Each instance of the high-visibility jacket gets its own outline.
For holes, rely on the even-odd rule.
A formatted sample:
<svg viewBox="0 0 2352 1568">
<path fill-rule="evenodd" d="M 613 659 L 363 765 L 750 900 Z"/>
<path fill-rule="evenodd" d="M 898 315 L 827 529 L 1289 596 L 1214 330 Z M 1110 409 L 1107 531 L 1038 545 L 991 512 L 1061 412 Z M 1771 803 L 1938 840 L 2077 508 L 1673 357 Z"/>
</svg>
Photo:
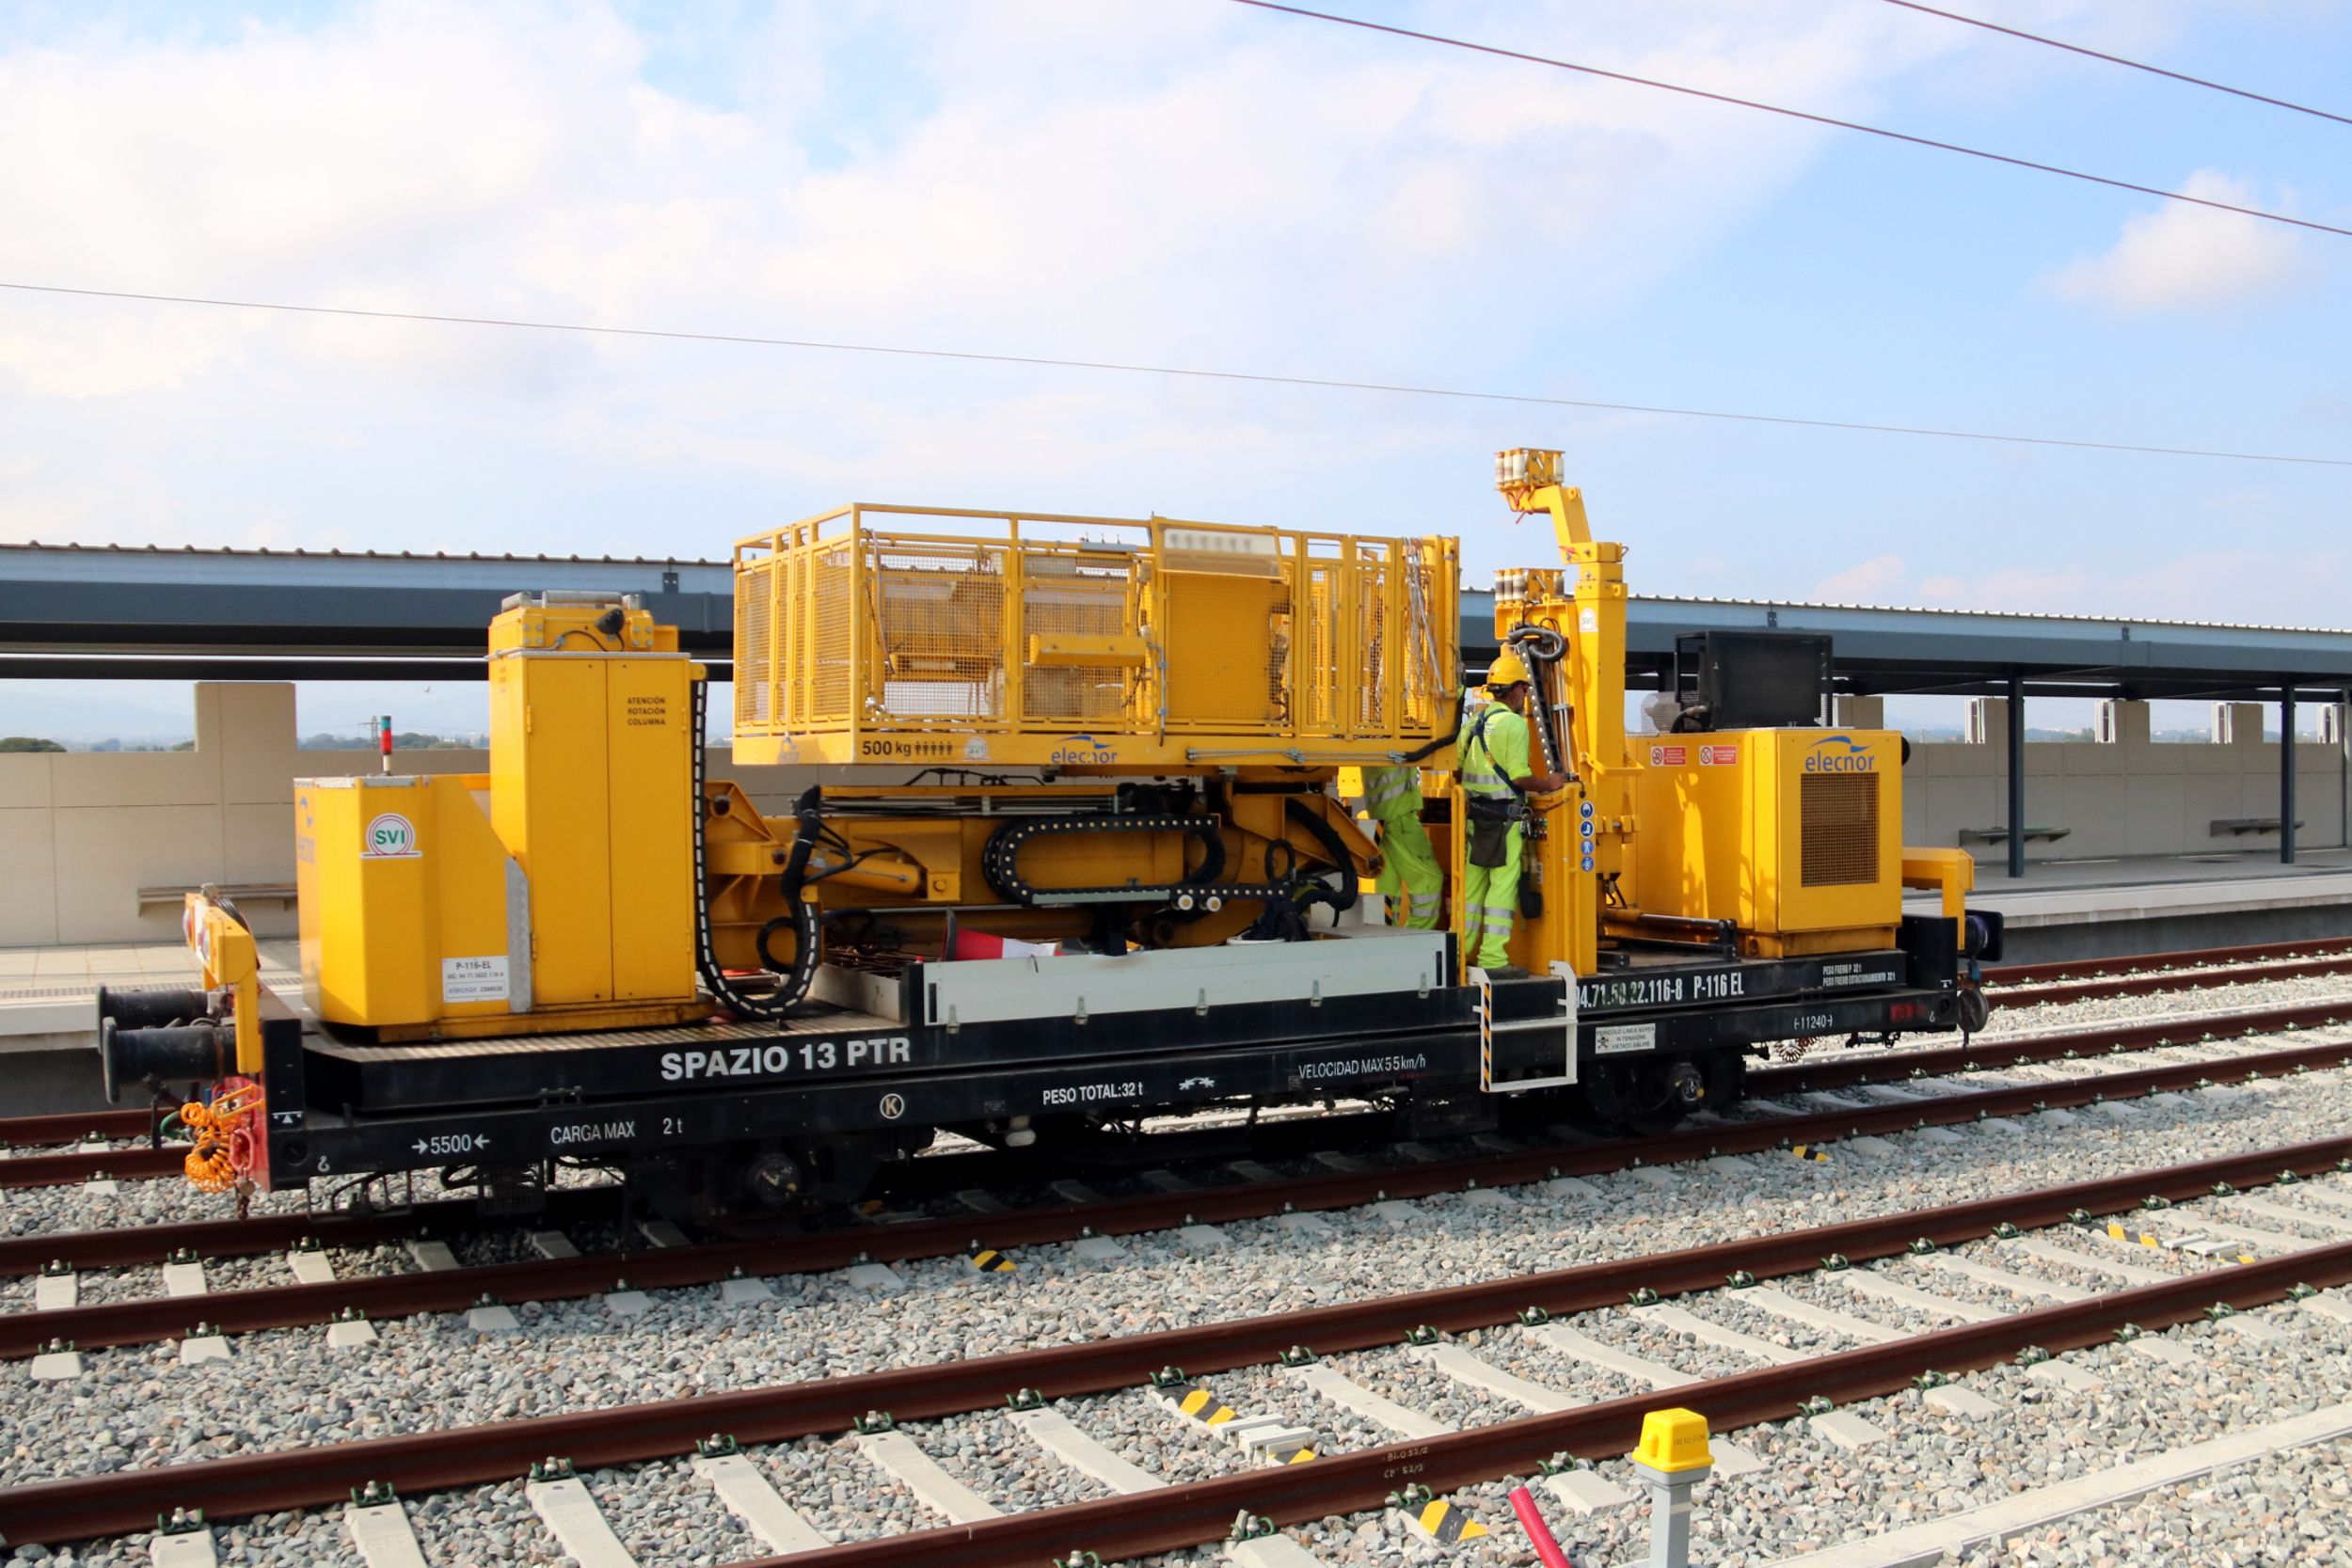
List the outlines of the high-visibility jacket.
<svg viewBox="0 0 2352 1568">
<path fill-rule="evenodd" d="M 1507 827 L 1504 864 L 1491 868 L 1466 863 L 1454 921 L 1468 963 L 1492 971 L 1510 963 L 1508 945 L 1517 923 L 1518 885 L 1522 871 L 1524 824 L 1515 821 Z M 1460 784 L 1467 798 L 1516 805 L 1518 794 L 1510 781 L 1530 775 L 1530 735 L 1526 720 L 1502 703 L 1491 703 L 1466 715 L 1457 739 L 1456 757 Z M 1469 823 L 1458 825 L 1467 833 Z"/>
<path fill-rule="evenodd" d="M 1365 810 L 1377 825 L 1383 864 L 1375 885 L 1388 903 L 1388 920 L 1391 926 L 1435 930 L 1442 911 L 1443 873 L 1421 816 L 1422 799 L 1418 766 L 1399 764 L 1364 770 Z"/>
<path fill-rule="evenodd" d="M 1363 768 L 1364 810 L 1374 820 L 1385 823 L 1408 816 L 1418 817 L 1423 804 L 1418 767 L 1398 764 Z"/>
<path fill-rule="evenodd" d="M 1531 736 L 1527 720 L 1502 703 L 1490 703 L 1465 716 L 1457 739 L 1456 755 L 1460 783 L 1465 794 L 1503 801 L 1516 800 L 1518 793 L 1511 781 L 1530 775 Z"/>
</svg>

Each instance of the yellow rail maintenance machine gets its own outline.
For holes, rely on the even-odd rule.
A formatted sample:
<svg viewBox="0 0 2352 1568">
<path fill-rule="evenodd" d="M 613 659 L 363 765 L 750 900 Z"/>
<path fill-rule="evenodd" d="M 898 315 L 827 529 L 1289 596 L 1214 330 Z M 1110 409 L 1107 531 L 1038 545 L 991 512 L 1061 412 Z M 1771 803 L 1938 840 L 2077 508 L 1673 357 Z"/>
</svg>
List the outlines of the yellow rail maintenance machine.
<svg viewBox="0 0 2352 1568">
<path fill-rule="evenodd" d="M 110 1088 L 208 1086 L 211 1183 L 270 1189 L 436 1167 L 509 1208 L 530 1206 L 562 1158 L 613 1165 L 666 1210 L 706 1213 L 850 1196 L 946 1130 L 1008 1148 L 1129 1148 L 1144 1117 L 1198 1107 L 1357 1099 L 1392 1107 L 1402 1132 L 1558 1117 L 1566 1094 L 1619 1124 L 1649 1127 L 1737 1096 L 1744 1054 L 1777 1041 L 1980 1023 L 1972 974 L 1998 927 L 1960 910 L 1967 861 L 1901 851 L 1898 736 L 1822 727 L 1814 708 L 1730 727 L 1759 684 L 1731 657 L 1700 657 L 1669 736 L 1626 737 L 1622 546 L 1594 541 L 1550 451 L 1503 454 L 1504 497 L 1555 522 L 1564 564 L 1502 576 L 1496 631 L 1531 669 L 1531 726 L 1563 787 L 1528 802 L 1527 914 L 1510 939 L 1517 979 L 1469 968 L 1449 931 L 1384 927 L 1359 895 L 1380 850 L 1337 790 L 1342 770 L 1421 764 L 1431 830 L 1463 875 L 1452 747 L 1461 711 L 1456 542 L 1183 522 L 851 506 L 737 546 L 732 753 L 724 781 L 706 773 L 706 673 L 635 596 L 554 590 L 512 595 L 489 629 L 489 772 L 304 780 L 294 786 L 304 1017 L 258 984 L 233 909 L 193 895 L 189 918 L 225 965 L 212 989 L 103 997 L 101 1030 Z M 1904 879 L 1946 888 L 1944 916 L 1903 916 Z"/>
</svg>

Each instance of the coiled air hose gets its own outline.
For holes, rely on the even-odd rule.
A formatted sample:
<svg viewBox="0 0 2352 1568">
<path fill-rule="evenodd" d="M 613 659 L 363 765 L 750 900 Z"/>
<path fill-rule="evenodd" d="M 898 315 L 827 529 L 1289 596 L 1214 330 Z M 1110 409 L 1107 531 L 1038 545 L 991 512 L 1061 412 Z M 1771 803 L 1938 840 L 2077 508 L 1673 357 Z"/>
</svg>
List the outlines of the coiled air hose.
<svg viewBox="0 0 2352 1568">
<path fill-rule="evenodd" d="M 1553 689 L 1557 680 L 1557 664 L 1566 652 L 1566 642 L 1558 630 L 1524 625 L 1513 629 L 1505 639 L 1506 644 L 1517 649 L 1528 665 L 1534 681 L 1534 725 L 1546 773 L 1572 775 L 1573 770 L 1565 764 L 1564 748 L 1556 725 L 1560 705 Z"/>
</svg>

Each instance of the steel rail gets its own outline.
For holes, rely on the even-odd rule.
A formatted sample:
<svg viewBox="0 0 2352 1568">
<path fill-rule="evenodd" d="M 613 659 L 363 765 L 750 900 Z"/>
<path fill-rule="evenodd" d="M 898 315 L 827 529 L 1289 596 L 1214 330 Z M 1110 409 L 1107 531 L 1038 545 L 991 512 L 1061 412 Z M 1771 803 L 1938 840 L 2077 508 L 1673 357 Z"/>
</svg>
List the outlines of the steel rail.
<svg viewBox="0 0 2352 1568">
<path fill-rule="evenodd" d="M 104 1177 L 127 1180 L 154 1180 L 182 1174 L 192 1146 L 183 1143 L 152 1148 L 112 1148 L 86 1153 L 78 1150 L 0 1159 L 0 1190 L 72 1185 Z"/>
<path fill-rule="evenodd" d="M 146 1138 L 154 1122 L 148 1109 L 122 1110 L 116 1109 L 0 1118 L 0 1147 L 17 1147 L 74 1142 L 90 1133 L 111 1138 Z"/>
<path fill-rule="evenodd" d="M 2277 962 L 2249 962 L 2217 970 L 2139 972 L 2071 982 L 2028 985 L 1984 993 L 1994 1010 L 2046 1005 L 2056 1006 L 2108 997 L 2151 995 L 2352 973 L 2352 954 Z"/>
<path fill-rule="evenodd" d="M 1401 1442 L 1150 1493 L 1023 1513 L 970 1525 L 904 1533 L 741 1564 L 737 1568 L 928 1568 L 944 1560 L 962 1568 L 1014 1568 L 1083 1548 L 1107 1560 L 1132 1559 L 1225 1539 L 1237 1513 L 1287 1523 L 1378 1509 L 1392 1491 L 1416 1482 L 1440 1494 L 1476 1482 L 1534 1474 L 1541 1461 L 1563 1452 L 1590 1460 L 1623 1454 L 1636 1446 L 1645 1413 L 1659 1408 L 1665 1396 L 1643 1392 L 1556 1414 L 1508 1420 L 1422 1441 Z M 1680 1386 L 1671 1400 L 1705 1410 L 1714 1430 L 1731 1430 L 1797 1415 L 1804 1401 L 1818 1394 L 1847 1402 L 1899 1391 L 1926 1372 L 1951 1373 L 1989 1367 L 2032 1349 L 2053 1354 L 2102 1343 L 2126 1326 L 2163 1327 L 2195 1319 L 2217 1305 L 2238 1310 L 2277 1301 L 2300 1285 L 2331 1286 L 2352 1281 L 2352 1242 L 2315 1246 L 2262 1262 L 2196 1275 L 1810 1359 Z"/>
<path fill-rule="evenodd" d="M 2143 1022 L 2024 1037 L 1979 1037 L 1965 1045 L 1921 1050 L 1899 1049 L 1815 1059 L 1748 1074 L 1747 1092 L 1751 1098 L 1899 1081 L 1903 1077 L 1935 1077 L 1953 1073 L 2033 1065 L 2342 1025 L 2352 1021 L 2352 998 L 2224 1013 L 2171 1015 Z"/>
<path fill-rule="evenodd" d="M 995 1250 L 1072 1241 L 1084 1233 L 1130 1234 L 1190 1224 L 1261 1218 L 1286 1209 L 1309 1211 L 1355 1207 L 1380 1197 L 1406 1198 L 1623 1169 L 1633 1156 L 1658 1164 L 1911 1130 L 2137 1097 L 2200 1085 L 2352 1066 L 2352 1044 L 2336 1042 L 2049 1083 L 1691 1129 L 1654 1139 L 1613 1142 L 1074 1205 L 1054 1205 L 989 1215 L 675 1248 L 627 1251 L 412 1274 L 369 1275 L 183 1297 L 160 1296 L 45 1311 L 0 1313 L 0 1359 L 30 1356 L 59 1338 L 85 1349 L 153 1342 L 185 1334 L 198 1321 L 232 1333 L 321 1323 L 352 1307 L 383 1318 L 461 1310 L 489 1298 L 507 1304 L 575 1299 L 620 1289 L 672 1288 L 712 1283 L 744 1273 L 769 1275 L 845 1268 L 881 1249 L 895 1260 L 950 1258 L 984 1241 Z"/>
<path fill-rule="evenodd" d="M 476 1199 L 459 1196 L 374 1212 L 287 1212 L 230 1218 L 0 1238 L 0 1277 L 33 1274 L 53 1260 L 76 1269 L 160 1264 L 183 1250 L 201 1258 L 249 1257 L 309 1242 L 323 1247 L 373 1246 L 388 1242 L 447 1236 L 513 1224 L 511 1216 L 482 1214 Z M 617 1206 L 618 1188 L 600 1185 L 556 1189 L 548 1195 L 548 1208 L 532 1220 L 549 1226 L 609 1218 Z"/>
<path fill-rule="evenodd" d="M 2298 941 L 2169 951 L 1990 967 L 1984 971 L 1984 981 L 1991 985 L 2007 985 L 2055 979 L 2080 979 L 2193 967 L 2219 967 L 2241 962 L 2352 953 L 2352 935 Z"/>
<path fill-rule="evenodd" d="M 472 1197 L 422 1202 L 367 1214 L 331 1210 L 81 1231 L 54 1232 L 0 1239 L 0 1277 L 29 1274 L 53 1260 L 91 1268 L 162 1262 L 183 1249 L 203 1258 L 253 1256 L 310 1238 L 324 1245 L 373 1244 L 431 1227 L 436 1234 L 496 1227 L 518 1217 L 482 1214 Z M 1162 1163 L 1312 1152 L 1341 1140 L 1371 1138 L 1393 1125 L 1388 1112 L 1363 1112 L 1272 1118 L 1250 1130 L 1242 1123 L 1152 1135 L 1148 1158 Z M 1050 1165 L 1033 1150 L 987 1150 L 932 1155 L 884 1166 L 878 1190 L 896 1198 L 933 1198 L 956 1192 L 1078 1174 L 1109 1161 L 1109 1148 L 1087 1149 L 1074 1160 L 1066 1148 L 1057 1151 Z M 611 1216 L 580 1195 L 596 1193 L 606 1209 L 619 1210 L 619 1187 L 559 1188 L 548 1194 L 548 1210 L 527 1218 L 535 1225 Z M 381 1221 L 406 1215 L 409 1230 L 384 1230 Z M 1136 1163 L 1132 1145 L 1122 1169 Z"/>
<path fill-rule="evenodd" d="M 2243 1188 L 2347 1167 L 2349 1135 L 1810 1228 L 1334 1306 L 951 1361 L 422 1433 L 141 1467 L 95 1476 L 22 1483 L 0 1491 L 0 1540 L 51 1544 L 143 1528 L 176 1507 L 202 1507 L 210 1518 L 227 1519 L 338 1502 L 373 1481 L 410 1493 L 512 1481 L 531 1461 L 554 1454 L 586 1469 L 676 1456 L 715 1432 L 759 1444 L 843 1431 L 872 1410 L 904 1419 L 943 1418 L 990 1408 L 1025 1387 L 1053 1398 L 1132 1388 L 1169 1364 L 1198 1375 L 1266 1363 L 1298 1344 L 1325 1354 L 1393 1344 L 1420 1326 L 1455 1332 L 1498 1325 L 1532 1307 L 1558 1316 L 1619 1304 L 1636 1288 L 1672 1296 L 1712 1291 L 1740 1270 L 1761 1279 L 1808 1272 L 1833 1253 L 1856 1262 L 1907 1252 L 1921 1238 L 1946 1246 L 1985 1238 L 2003 1222 L 2028 1230 L 2138 1207 L 2151 1197 L 2175 1201 L 2207 1196 L 2217 1181 Z M 2116 1298 L 2135 1304 L 2114 1322 L 2176 1321 L 2137 1304 L 2162 1290 L 2183 1290 L 2192 1311 L 2233 1292 L 2339 1278 L 2330 1269 L 2285 1270 L 2276 1261 L 2233 1268 Z M 1479 1448 L 1473 1459 L 1386 1476 L 1452 1485 L 1509 1467 Z M 1773 1386 L 1772 1414 L 1784 1414 L 1820 1385 L 1802 1380 Z M 1540 1456 L 1583 1443 L 1619 1442 L 1613 1425 L 1601 1436 L 1556 1436 L 1544 1425 Z M 2090 1342 L 2027 1332 L 2008 1348 Z M 1957 1370 L 1965 1359 L 1941 1354 L 1904 1368 Z M 2352 1243 L 2324 1251 L 2352 1278 Z M 1899 1342 L 1917 1347 L 1958 1342 L 1926 1335 Z M 1371 1449 L 1399 1464 L 1417 1449 Z M 1657 1403 L 1650 1395 L 1594 1410 Z M 1223 1503 L 1218 1532 L 1240 1505 Z M 1063 1535 L 1057 1544 L 1106 1547 Z M 2069 1321 L 2025 1313 L 2018 1322 Z M 1832 1377 L 1827 1387 L 1865 1387 Z M 1254 1512 L 1280 1513 L 1263 1498 Z M 945 1536 L 926 1534 L 933 1552 Z"/>
</svg>

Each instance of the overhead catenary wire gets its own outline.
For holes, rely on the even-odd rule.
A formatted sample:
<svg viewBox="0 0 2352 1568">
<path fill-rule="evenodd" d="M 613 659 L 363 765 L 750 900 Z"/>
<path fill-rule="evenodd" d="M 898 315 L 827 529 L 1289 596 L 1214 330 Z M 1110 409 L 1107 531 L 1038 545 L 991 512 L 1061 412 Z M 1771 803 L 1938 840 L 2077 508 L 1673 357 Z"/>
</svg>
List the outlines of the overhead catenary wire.
<svg viewBox="0 0 2352 1568">
<path fill-rule="evenodd" d="M 1690 97 L 2015 167 L 2352 239 L 2352 230 L 2263 209 L 2254 208 L 1855 121 L 1540 55 L 1269 0 L 1232 0 L 1234 4 L 1545 67 Z"/>
<path fill-rule="evenodd" d="M 436 325 L 570 333 L 618 338 L 699 342 L 1093 372 L 1562 408 L 2110 452 L 2318 467 L 2352 467 L 2352 457 L 2253 451 L 1883 423 L 1745 411 L 1673 406 L 1372 380 L 768 336 L 224 298 L 0 280 L 0 290 L 122 301 Z"/>
<path fill-rule="evenodd" d="M 2352 127 L 2352 118 L 2179 71 L 1976 17 L 1911 0 L 1885 0 L 1888 4 L 1957 23 L 2219 92 Z"/>
</svg>

